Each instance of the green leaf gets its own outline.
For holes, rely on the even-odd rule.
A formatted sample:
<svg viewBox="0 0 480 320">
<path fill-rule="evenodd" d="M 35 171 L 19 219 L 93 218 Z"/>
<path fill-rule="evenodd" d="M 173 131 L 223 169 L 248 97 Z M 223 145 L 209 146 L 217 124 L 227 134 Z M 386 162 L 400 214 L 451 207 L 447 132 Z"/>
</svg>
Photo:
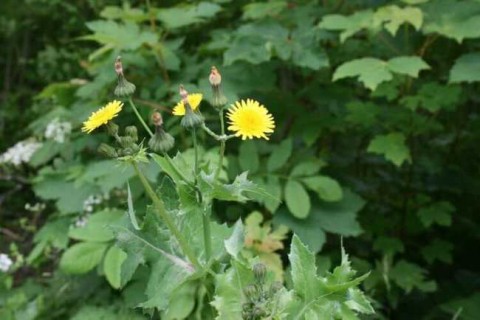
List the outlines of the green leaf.
<svg viewBox="0 0 480 320">
<path fill-rule="evenodd" d="M 305 301 L 313 301 L 321 292 L 321 288 L 317 278 L 317 272 L 314 254 L 301 242 L 297 235 L 293 235 L 290 252 L 288 256 L 291 266 L 291 274 L 293 283 L 293 287 L 296 293 Z"/>
<path fill-rule="evenodd" d="M 325 201 L 337 201 L 341 200 L 343 196 L 343 192 L 341 187 L 339 183 L 335 180 L 329 177 L 323 176 L 315 176 L 313 177 L 303 178 L 302 181 L 308 188 L 317 193 L 320 198 Z"/>
<path fill-rule="evenodd" d="M 245 239 L 245 231 L 242 223 L 239 219 L 235 224 L 232 235 L 227 239 L 224 241 L 225 245 L 225 248 L 228 253 L 236 259 L 238 255 L 243 248 L 244 247 Z"/>
<path fill-rule="evenodd" d="M 131 191 L 129 183 L 127 183 L 127 198 L 128 210 L 127 212 L 131 223 L 135 230 L 140 230 L 140 228 L 137 221 L 135 211 L 133 205 L 133 203 Z"/>
<path fill-rule="evenodd" d="M 287 6 L 287 1 L 277 0 L 276 1 L 272 1 L 265 3 L 252 3 L 245 5 L 243 9 L 244 13 L 242 17 L 244 19 L 251 19 L 253 20 L 265 18 L 269 16 L 275 16 L 281 13 Z"/>
<path fill-rule="evenodd" d="M 394 37 L 402 24 L 407 23 L 411 24 L 418 31 L 422 25 L 423 19 L 423 15 L 422 11 L 418 8 L 414 7 L 407 7 L 401 8 L 395 5 L 385 6 L 380 8 L 375 12 L 374 21 L 375 24 L 382 24 Z"/>
<path fill-rule="evenodd" d="M 68 235 L 72 238 L 78 240 L 88 241 L 95 242 L 104 242 L 109 241 L 114 239 L 114 235 L 110 228 L 111 226 L 120 221 L 123 215 L 120 211 L 116 210 L 107 210 L 102 211 L 94 214 L 89 217 L 85 226 L 70 229 Z"/>
<path fill-rule="evenodd" d="M 437 112 L 443 109 L 444 110 L 453 111 L 459 103 L 462 96 L 462 90 L 460 86 L 456 85 L 444 85 L 434 82 L 428 82 L 423 84 L 416 95 L 405 97 L 401 99 L 401 103 L 411 110 L 415 110 L 420 107 L 431 112 Z"/>
<path fill-rule="evenodd" d="M 290 157 L 292 153 L 293 145 L 291 139 L 284 139 L 280 145 L 274 147 L 274 148 L 268 159 L 267 163 L 267 167 L 269 172 L 273 172 L 279 169 L 285 165 Z"/>
<path fill-rule="evenodd" d="M 451 216 L 455 209 L 449 202 L 445 201 L 441 201 L 432 204 L 426 207 L 419 209 L 417 213 L 423 225 L 428 228 L 434 224 L 437 224 L 443 226 L 450 226 L 452 220 Z"/>
<path fill-rule="evenodd" d="M 362 11 L 358 11 L 353 14 L 349 16 L 345 16 L 336 14 L 324 16 L 322 20 L 319 25 L 320 28 L 327 30 L 342 31 L 340 38 L 341 42 L 343 42 L 350 37 L 362 29 L 370 27 L 372 22 L 373 15 L 373 11 L 369 10 Z"/>
<path fill-rule="evenodd" d="M 461 56 L 456 60 L 454 65 L 450 71 L 449 82 L 452 83 L 456 83 L 465 82 L 469 83 L 473 82 L 480 81 L 480 53 L 469 53 Z"/>
<path fill-rule="evenodd" d="M 310 197 L 305 189 L 302 184 L 294 180 L 289 179 L 285 186 L 285 198 L 286 204 L 288 208 L 293 215 L 298 218 L 305 218 L 309 215 L 311 207 Z"/>
<path fill-rule="evenodd" d="M 254 141 L 245 141 L 241 143 L 239 150 L 239 155 L 238 160 L 242 171 L 247 171 L 250 173 L 254 173 L 259 170 L 260 161 L 256 145 Z"/>
<path fill-rule="evenodd" d="M 433 281 L 426 281 L 426 271 L 417 265 L 403 260 L 401 260 L 393 267 L 390 273 L 390 277 L 397 285 L 408 293 L 410 292 L 415 288 L 425 292 L 431 292 L 436 290 L 436 283 Z"/>
<path fill-rule="evenodd" d="M 191 25 L 192 24 L 204 22 L 208 19 L 213 17 L 221 10 L 220 6 L 214 3 L 208 2 L 202 2 L 197 5 L 180 5 L 176 7 L 170 8 L 163 8 L 158 11 L 157 18 L 163 23 L 164 23 L 167 29 L 174 29 Z"/>
<path fill-rule="evenodd" d="M 421 7 L 423 12 L 424 12 L 425 20 L 423 32 L 427 34 L 433 33 L 437 33 L 446 37 L 454 39 L 460 43 L 465 39 L 477 38 L 480 37 L 480 3 L 473 1 L 437 0 L 431 1 Z"/>
<path fill-rule="evenodd" d="M 127 254 L 123 251 L 117 247 L 111 246 L 106 255 L 103 264 L 103 268 L 106 278 L 110 284 L 113 288 L 118 289 L 121 287 L 121 271 L 123 262 L 127 259 Z"/>
<path fill-rule="evenodd" d="M 383 254 L 392 256 L 397 253 L 403 253 L 405 248 L 401 240 L 400 240 L 396 238 L 386 237 L 382 236 L 382 237 L 377 238 L 374 243 L 373 248 L 374 250 L 382 252 Z"/>
<path fill-rule="evenodd" d="M 272 196 L 264 197 L 263 202 L 268 210 L 273 214 L 277 210 L 281 203 L 280 199 L 282 198 L 282 186 L 278 177 L 268 175 L 265 184 L 263 185 L 264 189 Z"/>
<path fill-rule="evenodd" d="M 453 300 L 443 304 L 440 306 L 442 310 L 452 315 L 452 320 L 457 316 L 458 318 L 456 319 L 469 320 L 476 320 L 480 312 L 480 293 L 476 292 L 468 296 L 460 298 L 456 298 Z"/>
<path fill-rule="evenodd" d="M 368 147 L 367 151 L 373 153 L 379 154 L 384 156 L 388 160 L 395 164 L 398 168 L 400 166 L 405 162 L 411 162 L 410 151 L 405 142 L 406 138 L 402 133 L 391 133 L 386 135 L 378 135 L 373 139 L 371 141 Z"/>
<path fill-rule="evenodd" d="M 311 176 L 317 173 L 325 164 L 323 161 L 319 160 L 307 160 L 309 161 L 302 162 L 298 164 L 294 167 L 290 173 L 291 178 L 292 177 L 298 177 Z"/>
<path fill-rule="evenodd" d="M 425 260 L 430 264 L 431 264 L 437 260 L 448 264 L 452 264 L 452 254 L 453 246 L 451 242 L 446 241 L 438 239 L 434 239 L 432 242 L 422 248 L 421 252 Z"/>
<path fill-rule="evenodd" d="M 404 74 L 417 78 L 419 71 L 431 68 L 420 58 L 418 57 L 396 57 L 387 62 L 374 58 L 365 58 L 357 59 L 344 63 L 337 68 L 333 76 L 333 82 L 348 77 L 356 77 L 368 88 L 373 91 L 375 90 L 380 83 L 392 80 L 393 78 L 393 73 Z"/>
<path fill-rule="evenodd" d="M 195 306 L 196 300 L 195 295 L 197 291 L 197 284 L 193 281 L 186 281 L 173 292 L 169 303 L 168 308 L 164 315 L 162 315 L 162 319 L 169 320 L 186 319 L 193 310 Z"/>
<path fill-rule="evenodd" d="M 66 273 L 75 274 L 79 274 L 86 273 L 91 270 L 98 265 L 101 261 L 103 257 L 105 251 L 109 245 L 108 243 L 90 242 L 85 242 L 81 243 L 78 243 L 72 246 L 64 252 L 60 261 L 60 269 Z"/>
</svg>

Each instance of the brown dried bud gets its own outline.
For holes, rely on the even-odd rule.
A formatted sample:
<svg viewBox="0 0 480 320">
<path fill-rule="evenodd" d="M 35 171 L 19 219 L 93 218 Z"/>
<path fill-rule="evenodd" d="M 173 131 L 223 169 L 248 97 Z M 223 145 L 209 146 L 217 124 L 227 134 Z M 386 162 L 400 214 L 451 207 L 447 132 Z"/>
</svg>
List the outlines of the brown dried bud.
<svg viewBox="0 0 480 320">
<path fill-rule="evenodd" d="M 188 103 L 188 93 L 184 86 L 182 85 L 180 85 L 179 88 L 179 93 L 184 103 L 185 103 L 186 100 Z"/>
<path fill-rule="evenodd" d="M 162 126 L 163 124 L 163 119 L 161 113 L 156 111 L 156 112 L 153 113 L 151 118 L 154 125 L 157 126 Z"/>
<path fill-rule="evenodd" d="M 115 66 L 115 71 L 118 77 L 119 76 L 123 75 L 123 66 L 121 60 L 121 56 L 118 56 L 116 59 L 114 66 Z"/>
<path fill-rule="evenodd" d="M 209 81 L 212 86 L 219 86 L 221 83 L 222 78 L 221 75 L 215 66 L 212 66 L 209 78 Z"/>
</svg>

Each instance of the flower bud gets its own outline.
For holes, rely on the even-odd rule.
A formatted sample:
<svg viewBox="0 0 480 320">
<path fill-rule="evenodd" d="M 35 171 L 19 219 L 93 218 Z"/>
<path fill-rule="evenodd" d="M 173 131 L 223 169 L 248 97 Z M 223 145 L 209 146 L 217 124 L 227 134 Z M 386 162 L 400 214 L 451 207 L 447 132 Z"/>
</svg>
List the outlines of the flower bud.
<svg viewBox="0 0 480 320">
<path fill-rule="evenodd" d="M 162 126 L 156 126 L 156 131 L 153 137 L 149 140 L 148 144 L 150 148 L 153 152 L 160 153 L 164 153 L 170 150 L 174 145 L 175 140 L 174 139 L 169 133 L 165 132 Z"/>
<path fill-rule="evenodd" d="M 279 281 L 276 281 L 272 283 L 270 287 L 270 294 L 273 295 L 283 288 L 283 284 Z"/>
<path fill-rule="evenodd" d="M 123 148 L 130 148 L 134 143 L 134 139 L 132 137 L 128 136 L 123 136 L 118 138 L 119 142 Z"/>
<path fill-rule="evenodd" d="M 109 145 L 102 142 L 98 148 L 98 152 L 110 158 L 114 158 L 118 157 L 118 155 L 115 149 Z"/>
<path fill-rule="evenodd" d="M 264 282 L 267 271 L 267 270 L 264 264 L 260 263 L 258 263 L 253 266 L 253 271 L 255 278 L 259 283 L 263 283 Z"/>
<path fill-rule="evenodd" d="M 162 116 L 160 112 L 157 111 L 153 113 L 151 118 L 154 125 L 157 126 L 162 126 L 163 124 L 163 120 Z"/>
<path fill-rule="evenodd" d="M 134 126 L 129 126 L 125 128 L 125 134 L 133 139 L 134 142 L 137 142 L 138 140 L 138 132 L 136 127 Z"/>
<path fill-rule="evenodd" d="M 185 108 L 185 114 L 182 119 L 181 121 L 181 125 L 185 128 L 189 129 L 194 128 L 200 126 L 204 122 L 204 118 L 203 117 L 199 112 L 195 112 L 193 111 L 187 101 L 187 102 L 184 102 Z"/>
<path fill-rule="evenodd" d="M 134 93 L 136 88 L 134 84 L 131 83 L 126 80 L 123 71 L 123 66 L 121 62 L 121 58 L 119 55 L 116 59 L 115 64 L 115 71 L 117 75 L 118 81 L 118 83 L 114 91 L 114 95 L 121 97 L 127 97 L 133 94 Z"/>
<path fill-rule="evenodd" d="M 212 66 L 211 68 L 211 72 L 209 77 L 209 81 L 212 86 L 219 86 L 221 83 L 222 78 L 220 74 L 215 66 Z"/>
<path fill-rule="evenodd" d="M 227 99 L 224 95 L 220 83 L 221 85 L 221 76 L 216 67 L 212 66 L 211 72 L 209 78 L 210 83 L 212 88 L 213 98 L 212 103 L 213 107 L 217 108 L 221 108 L 226 105 L 227 101 Z"/>
<path fill-rule="evenodd" d="M 119 126 L 113 122 L 111 121 L 109 121 L 106 126 L 107 128 L 108 133 L 112 136 L 116 136 L 117 135 L 119 130 Z"/>
<path fill-rule="evenodd" d="M 187 101 L 188 103 L 187 97 L 188 99 L 188 93 L 184 86 L 182 85 L 180 85 L 179 88 L 179 93 L 181 97 L 183 102 Z"/>
<path fill-rule="evenodd" d="M 253 285 L 249 285 L 244 288 L 244 293 L 248 300 L 253 301 L 255 301 L 258 295 L 257 288 Z"/>
</svg>

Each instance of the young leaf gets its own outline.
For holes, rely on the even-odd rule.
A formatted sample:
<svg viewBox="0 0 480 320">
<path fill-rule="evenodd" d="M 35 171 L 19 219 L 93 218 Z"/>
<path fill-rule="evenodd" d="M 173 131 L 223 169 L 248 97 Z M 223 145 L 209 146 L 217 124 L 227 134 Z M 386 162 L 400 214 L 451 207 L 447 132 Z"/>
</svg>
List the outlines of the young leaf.
<svg viewBox="0 0 480 320">
<path fill-rule="evenodd" d="M 112 287 L 118 290 L 121 286 L 122 281 L 121 277 L 122 263 L 127 259 L 127 254 L 116 246 L 111 246 L 106 255 L 103 264 L 103 268 L 106 278 Z"/>
<path fill-rule="evenodd" d="M 310 197 L 305 189 L 302 184 L 294 180 L 289 179 L 285 187 L 285 198 L 286 204 L 288 208 L 293 215 L 298 218 L 306 218 L 309 214 L 311 207 Z"/>
<path fill-rule="evenodd" d="M 369 152 L 379 154 L 385 156 L 386 159 L 394 163 L 397 167 L 401 166 L 405 162 L 411 162 L 410 151 L 405 142 L 406 138 L 402 133 L 391 133 L 386 135 L 377 135 L 370 143 L 367 150 Z"/>
<path fill-rule="evenodd" d="M 82 242 L 74 245 L 65 251 L 60 261 L 60 269 L 67 273 L 74 274 L 81 274 L 86 273 L 91 270 L 100 263 L 103 257 L 105 251 L 109 245 L 108 243 L 90 242 Z"/>
</svg>

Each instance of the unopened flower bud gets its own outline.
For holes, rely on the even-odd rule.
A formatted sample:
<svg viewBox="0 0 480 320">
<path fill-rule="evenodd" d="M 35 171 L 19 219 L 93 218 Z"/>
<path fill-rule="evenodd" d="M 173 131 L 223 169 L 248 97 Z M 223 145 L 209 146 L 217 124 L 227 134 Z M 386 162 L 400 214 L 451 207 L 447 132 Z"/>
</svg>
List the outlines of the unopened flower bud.
<svg viewBox="0 0 480 320">
<path fill-rule="evenodd" d="M 248 286 L 244 288 L 244 293 L 248 300 L 252 301 L 256 300 L 256 299 L 258 295 L 257 288 L 253 285 L 248 285 Z"/>
<path fill-rule="evenodd" d="M 148 144 L 150 148 L 153 152 L 160 153 L 164 153 L 168 151 L 172 148 L 173 148 L 175 140 L 174 139 L 169 133 L 165 132 L 162 126 L 156 126 L 156 131 L 153 137 L 150 139 Z"/>
<path fill-rule="evenodd" d="M 184 101 L 185 109 L 185 114 L 182 119 L 181 121 L 181 125 L 185 128 L 189 129 L 197 127 L 201 125 L 204 121 L 204 119 L 202 115 L 198 112 L 193 111 L 190 106 L 187 100 L 185 103 Z"/>
<path fill-rule="evenodd" d="M 263 283 L 264 282 L 267 271 L 267 270 L 264 264 L 260 263 L 258 263 L 253 266 L 253 271 L 255 278 L 259 283 Z"/>
<path fill-rule="evenodd" d="M 227 99 L 224 95 L 221 86 L 221 79 L 222 79 L 220 74 L 215 66 L 212 66 L 211 72 L 209 78 L 210 83 L 212 88 L 213 97 L 212 104 L 215 108 L 221 108 L 227 104 Z"/>
<path fill-rule="evenodd" d="M 129 126 L 125 128 L 125 134 L 133 139 L 134 142 L 137 142 L 138 140 L 138 132 L 136 127 L 134 126 Z"/>
<path fill-rule="evenodd" d="M 179 88 L 179 93 L 181 97 L 183 102 L 187 101 L 188 103 L 187 97 L 188 99 L 188 93 L 184 86 L 182 85 L 180 85 Z"/>
<path fill-rule="evenodd" d="M 110 158 L 114 158 L 118 157 L 118 155 L 115 149 L 109 145 L 102 142 L 98 148 L 98 152 Z"/>
<path fill-rule="evenodd" d="M 215 66 L 212 66 L 209 78 L 209 81 L 212 86 L 219 86 L 221 83 L 222 78 L 220 74 Z"/>
<path fill-rule="evenodd" d="M 283 288 L 283 284 L 279 281 L 276 281 L 272 283 L 270 287 L 270 294 L 273 295 Z"/>
<path fill-rule="evenodd" d="M 162 116 L 160 112 L 154 112 L 152 115 L 152 121 L 155 126 L 162 126 L 163 124 L 163 120 Z"/>
<path fill-rule="evenodd" d="M 135 85 L 127 81 L 124 75 L 123 70 L 123 66 L 121 62 L 121 58 L 122 57 L 118 56 L 115 62 L 115 71 L 117 75 L 118 81 L 118 83 L 114 91 L 114 95 L 121 97 L 127 97 L 133 94 L 134 93 L 136 88 Z"/>
<path fill-rule="evenodd" d="M 106 126 L 107 128 L 108 133 L 112 136 L 116 136 L 117 135 L 119 130 L 119 126 L 112 121 L 109 121 Z"/>
<path fill-rule="evenodd" d="M 119 142 L 123 148 L 130 148 L 134 143 L 134 139 L 132 137 L 128 136 L 121 136 L 123 137 L 119 137 Z"/>
</svg>

